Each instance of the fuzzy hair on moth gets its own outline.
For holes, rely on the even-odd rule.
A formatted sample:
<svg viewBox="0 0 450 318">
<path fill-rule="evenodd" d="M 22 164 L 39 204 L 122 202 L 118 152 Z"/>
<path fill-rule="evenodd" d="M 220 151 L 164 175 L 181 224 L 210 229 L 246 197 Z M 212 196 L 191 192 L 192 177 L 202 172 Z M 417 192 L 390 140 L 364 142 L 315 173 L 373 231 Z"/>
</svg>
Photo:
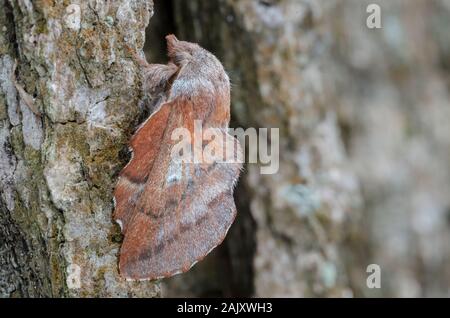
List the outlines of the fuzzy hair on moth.
<svg viewBox="0 0 450 318">
<path fill-rule="evenodd" d="M 143 72 L 144 78 L 143 89 L 150 93 L 163 89 L 164 96 L 153 114 L 142 124 L 131 138 L 129 146 L 133 153 L 131 160 L 121 171 L 114 193 L 115 205 L 113 219 L 120 224 L 124 239 L 120 250 L 119 269 L 121 275 L 128 280 L 153 280 L 169 277 L 187 271 L 223 241 L 236 216 L 236 208 L 233 197 L 233 191 L 242 167 L 242 162 L 174 162 L 170 152 L 176 143 L 171 137 L 174 130 L 181 127 L 185 128 L 194 134 L 194 121 L 201 121 L 203 127 L 219 128 L 226 143 L 233 143 L 242 158 L 242 151 L 237 140 L 227 133 L 230 117 L 230 84 L 229 79 L 220 61 L 211 53 L 194 43 L 179 40 L 173 35 L 167 35 L 167 42 L 169 62 L 165 64 L 149 64 L 144 60 L 135 56 Z M 223 147 L 222 143 L 212 146 Z"/>
</svg>

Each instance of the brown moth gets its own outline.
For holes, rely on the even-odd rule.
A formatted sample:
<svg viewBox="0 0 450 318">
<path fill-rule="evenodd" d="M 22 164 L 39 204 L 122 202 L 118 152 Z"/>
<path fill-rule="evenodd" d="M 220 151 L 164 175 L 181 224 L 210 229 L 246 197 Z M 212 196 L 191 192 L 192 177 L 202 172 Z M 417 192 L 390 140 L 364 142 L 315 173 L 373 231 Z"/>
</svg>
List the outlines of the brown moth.
<svg viewBox="0 0 450 318">
<path fill-rule="evenodd" d="M 168 277 L 188 270 L 222 242 L 236 215 L 236 209 L 233 197 L 233 190 L 242 166 L 242 153 L 238 141 L 227 133 L 230 117 L 230 83 L 227 75 L 218 59 L 212 54 L 196 44 L 178 40 L 174 35 L 167 35 L 169 61 L 167 65 L 147 64 L 142 58 L 139 62 L 144 72 L 144 89 L 151 93 L 162 88 L 164 93 L 157 109 L 138 129 L 131 139 L 130 145 L 133 155 L 127 166 L 122 170 L 114 193 L 115 203 L 114 219 L 121 227 L 124 239 L 120 252 L 119 269 L 123 277 L 134 280 L 152 280 Z M 194 120 L 201 122 L 203 129 L 213 127 L 219 129 L 222 142 L 216 138 L 207 142 L 220 151 L 226 143 L 232 143 L 236 154 L 232 162 L 213 161 L 196 163 L 175 161 L 171 157 L 171 152 L 178 141 L 173 139 L 174 129 L 185 127 L 194 136 Z M 190 146 L 205 149 L 205 142 L 201 141 L 197 147 L 192 139 Z"/>
</svg>

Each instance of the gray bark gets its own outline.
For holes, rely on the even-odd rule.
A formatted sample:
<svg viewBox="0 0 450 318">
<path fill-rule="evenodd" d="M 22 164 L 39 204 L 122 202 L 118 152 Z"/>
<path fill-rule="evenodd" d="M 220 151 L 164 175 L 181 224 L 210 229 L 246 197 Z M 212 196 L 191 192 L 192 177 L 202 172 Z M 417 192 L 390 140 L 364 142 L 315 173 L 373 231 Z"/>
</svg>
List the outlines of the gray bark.
<svg viewBox="0 0 450 318">
<path fill-rule="evenodd" d="M 153 12 L 153 1 L 75 1 L 69 6 L 66 1 L 41 2 L 0 0 L 0 7 L 0 202 L 0 295 L 4 297 L 26 296 L 158 296 L 159 285 L 147 282 L 126 282 L 118 276 L 117 259 L 121 240 L 120 229 L 112 222 L 111 215 L 113 207 L 112 193 L 117 175 L 128 159 L 124 150 L 141 112 L 139 101 L 141 96 L 139 71 L 127 49 L 138 51 L 144 46 L 144 31 Z M 80 267 L 81 288 L 74 288 L 67 280 L 71 278 L 70 264 Z M 12 73 L 15 58 L 18 66 L 14 76 L 23 90 L 21 94 L 13 84 Z M 42 116 L 32 114 L 31 105 L 38 109 Z"/>
<path fill-rule="evenodd" d="M 353 286 L 363 296 L 412 297 L 449 297 L 450 274 L 448 265 L 450 260 L 450 228 L 449 218 L 450 196 L 450 89 L 450 37 L 447 31 L 450 27 L 450 2 L 446 0 L 425 1 L 421 0 L 377 1 L 382 10 L 382 29 L 376 30 L 360 27 L 367 16 L 365 9 L 371 1 L 341 1 L 338 9 L 330 19 L 334 40 L 334 58 L 329 72 L 333 77 L 340 95 L 337 102 L 340 126 L 347 136 L 346 141 L 350 162 L 362 185 L 364 204 L 364 221 L 360 225 L 358 240 L 365 254 L 360 263 L 364 266 L 371 263 L 379 264 L 382 270 L 382 284 L 380 290 L 369 290 L 365 285 L 365 273 L 356 273 L 356 266 L 351 264 L 354 275 Z"/>
<path fill-rule="evenodd" d="M 215 281 L 217 270 L 230 281 L 241 280 L 241 286 L 256 296 L 348 296 L 353 294 L 345 265 L 345 244 L 341 243 L 348 237 L 351 222 L 358 219 L 359 190 L 354 173 L 349 169 L 337 119 L 335 100 L 336 95 L 324 68 L 329 57 L 331 43 L 322 29 L 326 14 L 334 7 L 331 2 L 291 1 L 173 1 L 175 26 L 181 38 L 196 42 L 216 53 L 229 73 L 232 84 L 232 109 L 234 126 L 280 128 L 280 171 L 272 175 L 262 175 L 258 166 L 249 164 L 237 190 L 238 200 L 243 203 L 238 211 L 238 223 L 222 248 L 230 254 L 239 250 L 251 267 L 247 272 L 239 272 L 231 260 L 231 270 L 223 265 L 218 269 L 214 265 L 200 264 L 198 270 L 167 282 L 165 290 L 167 295 L 178 295 L 189 292 L 197 295 L 203 292 L 193 285 L 197 277 L 204 277 L 208 270 L 211 274 L 209 281 Z M 242 279 L 246 279 L 253 285 L 249 289 Z M 242 277 L 246 274 L 253 275 L 250 279 Z M 225 282 L 225 291 L 230 283 Z M 212 264 L 221 262 L 209 260 Z M 246 229 L 253 231 L 250 235 Z"/>
</svg>

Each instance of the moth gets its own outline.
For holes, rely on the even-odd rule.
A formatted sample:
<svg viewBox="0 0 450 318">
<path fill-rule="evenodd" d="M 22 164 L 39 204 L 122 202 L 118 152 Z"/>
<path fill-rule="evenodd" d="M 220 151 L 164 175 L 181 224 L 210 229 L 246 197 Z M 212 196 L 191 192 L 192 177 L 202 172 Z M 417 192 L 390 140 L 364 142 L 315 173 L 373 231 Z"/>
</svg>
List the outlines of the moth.
<svg viewBox="0 0 450 318">
<path fill-rule="evenodd" d="M 143 69 L 143 88 L 151 94 L 162 90 L 157 108 L 132 136 L 129 144 L 133 157 L 121 172 L 114 192 L 115 206 L 113 218 L 121 227 L 124 238 L 120 251 L 119 268 L 120 274 L 128 280 L 152 280 L 169 277 L 187 271 L 223 241 L 236 216 L 236 209 L 233 197 L 233 191 L 242 167 L 242 152 L 237 139 L 227 133 L 230 117 L 230 81 L 220 61 L 211 53 L 194 43 L 179 40 L 173 35 L 167 35 L 168 61 L 167 65 L 157 64 L 148 64 L 145 60 L 138 58 L 138 62 Z M 192 162 L 174 160 L 172 153 L 178 141 L 173 138 L 175 129 L 184 128 L 194 136 L 194 122 L 201 123 L 202 129 L 213 128 L 219 131 L 219 136 L 207 142 L 190 139 L 184 143 L 192 149 L 202 151 L 208 145 L 218 150 L 223 150 L 226 144 L 233 144 L 234 160 L 215 160 Z"/>
</svg>

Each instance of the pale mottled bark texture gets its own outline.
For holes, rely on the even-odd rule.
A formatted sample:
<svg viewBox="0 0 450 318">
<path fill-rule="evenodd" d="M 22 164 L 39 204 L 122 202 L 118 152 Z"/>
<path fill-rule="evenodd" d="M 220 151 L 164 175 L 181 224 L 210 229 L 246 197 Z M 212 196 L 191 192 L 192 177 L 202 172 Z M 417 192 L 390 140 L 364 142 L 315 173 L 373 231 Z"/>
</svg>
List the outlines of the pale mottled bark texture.
<svg viewBox="0 0 450 318">
<path fill-rule="evenodd" d="M 121 237 L 119 227 L 112 222 L 111 215 L 113 207 L 112 193 L 118 173 L 127 160 L 126 145 L 140 114 L 140 80 L 138 67 L 131 58 L 128 49 L 140 51 L 144 44 L 144 31 L 153 12 L 153 1 L 58 1 L 0 0 L 0 217 L 0 297 L 36 296 L 158 296 L 159 285 L 147 282 L 129 284 L 118 276 L 117 260 Z M 81 273 L 81 288 L 73 288 L 65 282 L 70 275 L 65 271 L 69 265 L 79 266 Z M 24 90 L 21 95 L 13 84 L 13 75 Z M 28 100 L 39 110 L 41 116 L 32 114 Z M 18 69 L 12 74 L 15 59 Z"/>
</svg>

